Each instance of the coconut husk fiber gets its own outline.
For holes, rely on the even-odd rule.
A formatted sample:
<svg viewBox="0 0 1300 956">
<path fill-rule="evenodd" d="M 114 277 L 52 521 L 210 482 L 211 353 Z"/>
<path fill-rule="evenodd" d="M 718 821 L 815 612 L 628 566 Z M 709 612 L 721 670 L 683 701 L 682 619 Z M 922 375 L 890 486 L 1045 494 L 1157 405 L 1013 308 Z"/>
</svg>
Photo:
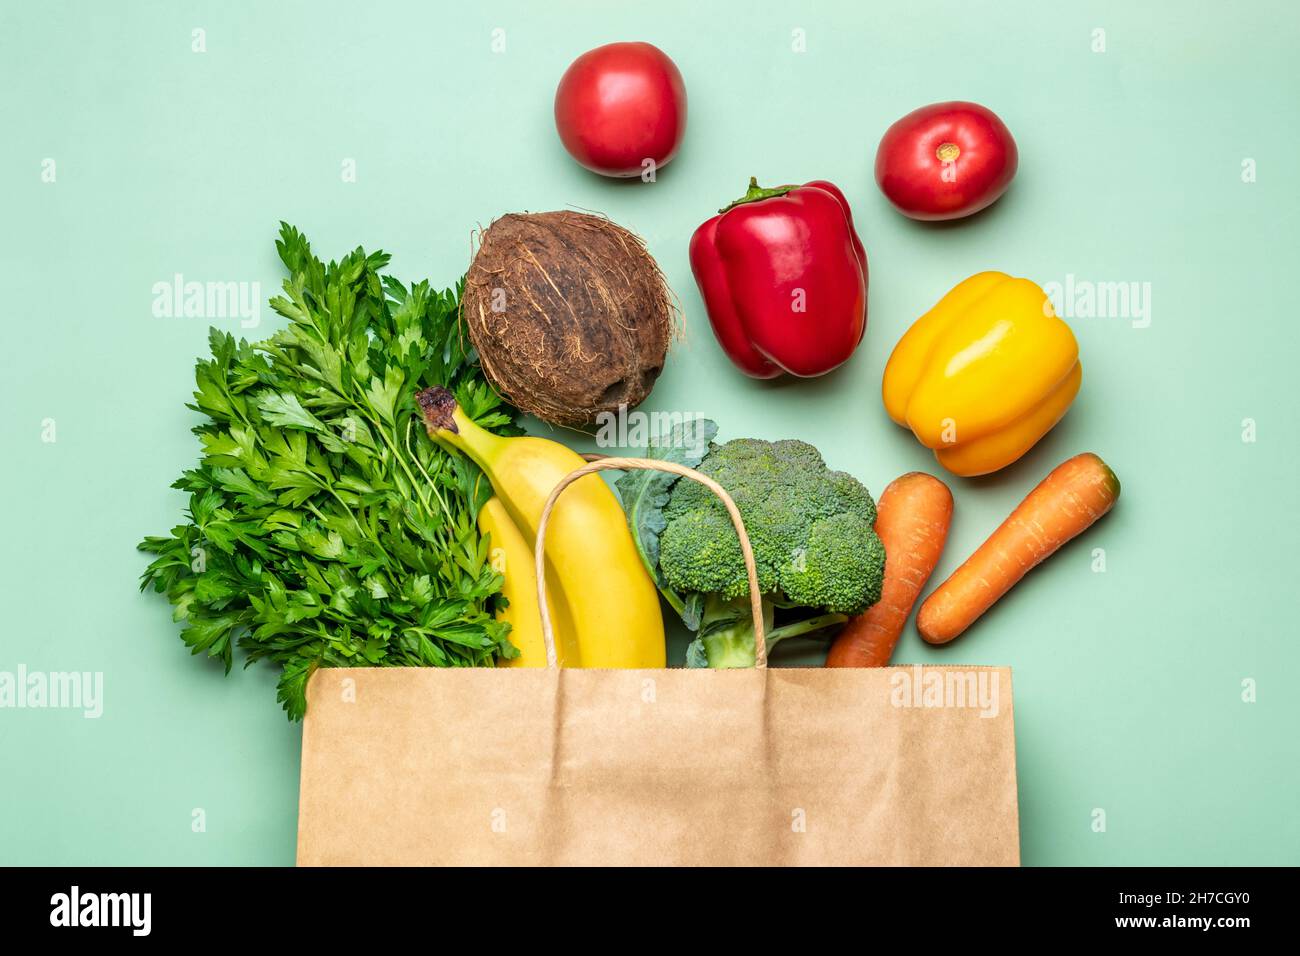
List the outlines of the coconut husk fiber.
<svg viewBox="0 0 1300 956">
<path fill-rule="evenodd" d="M 513 405 L 549 423 L 571 426 L 591 425 L 599 414 L 637 405 L 647 396 L 661 371 L 676 322 L 675 302 L 661 272 L 639 237 L 604 217 L 568 211 L 507 215 L 496 220 L 479 236 L 479 247 L 466 278 L 462 299 L 462 315 L 489 382 Z"/>
</svg>

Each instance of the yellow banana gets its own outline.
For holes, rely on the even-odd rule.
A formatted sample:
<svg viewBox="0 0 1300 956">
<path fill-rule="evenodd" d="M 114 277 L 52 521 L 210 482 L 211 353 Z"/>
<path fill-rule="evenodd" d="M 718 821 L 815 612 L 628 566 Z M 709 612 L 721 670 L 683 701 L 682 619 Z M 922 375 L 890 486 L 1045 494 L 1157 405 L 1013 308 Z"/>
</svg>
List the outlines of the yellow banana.
<svg viewBox="0 0 1300 956">
<path fill-rule="evenodd" d="M 617 497 L 598 475 L 592 474 L 570 485 L 559 499 L 548 523 L 546 546 L 547 579 L 570 620 L 552 619 L 559 645 L 571 639 L 577 652 L 567 665 L 591 668 L 663 668 L 666 662 L 663 625 L 657 590 L 642 564 Z M 436 386 L 417 395 L 430 436 L 468 455 L 483 469 L 511 520 L 531 548 L 535 546 L 537 529 L 546 498 L 566 474 L 586 464 L 578 454 L 556 442 L 531 436 L 501 437 L 482 429 L 469 420 L 447 390 Z"/>
<path fill-rule="evenodd" d="M 511 625 L 509 639 L 520 651 L 519 657 L 503 660 L 503 666 L 528 667 L 545 667 L 547 662 L 537 597 L 533 552 L 497 497 L 492 497 L 480 510 L 478 521 L 480 531 L 489 538 L 491 564 L 504 578 L 502 593 L 509 605 L 496 616 Z M 567 605 L 547 582 L 547 599 L 558 641 L 557 652 L 560 666 L 577 659 L 578 655 Z"/>
</svg>

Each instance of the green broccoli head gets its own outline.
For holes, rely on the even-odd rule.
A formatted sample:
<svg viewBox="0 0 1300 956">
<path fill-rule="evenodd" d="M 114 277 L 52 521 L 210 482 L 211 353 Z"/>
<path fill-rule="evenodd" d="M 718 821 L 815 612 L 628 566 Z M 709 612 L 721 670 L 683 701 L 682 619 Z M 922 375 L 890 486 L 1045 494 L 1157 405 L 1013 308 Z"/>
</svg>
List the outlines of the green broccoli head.
<svg viewBox="0 0 1300 956">
<path fill-rule="evenodd" d="M 845 511 L 814 521 L 809 529 L 806 548 L 796 548 L 789 561 L 778 570 L 781 588 L 789 602 L 801 606 L 822 608 L 829 612 L 858 613 L 880 600 L 885 564 L 884 549 L 871 524 L 858 512 Z"/>
<path fill-rule="evenodd" d="M 828 613 L 858 614 L 879 600 L 884 568 L 884 549 L 873 529 L 877 508 L 868 490 L 849 474 L 829 470 L 817 448 L 804 442 L 738 439 L 712 446 L 698 469 L 726 488 L 741 512 L 755 555 L 760 587 L 767 599 L 781 607 L 805 607 Z M 707 489 L 692 480 L 678 480 L 663 511 L 666 524 L 659 538 L 659 566 L 665 580 L 676 591 L 709 594 L 728 601 L 745 596 L 748 586 L 738 538 L 722 503 Z"/>
</svg>

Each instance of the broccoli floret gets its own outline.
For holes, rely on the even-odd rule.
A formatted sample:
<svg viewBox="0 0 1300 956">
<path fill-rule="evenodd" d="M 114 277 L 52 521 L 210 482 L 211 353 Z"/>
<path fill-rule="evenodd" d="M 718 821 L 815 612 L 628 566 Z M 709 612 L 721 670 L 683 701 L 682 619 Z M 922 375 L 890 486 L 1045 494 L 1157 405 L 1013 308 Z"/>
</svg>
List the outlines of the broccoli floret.
<svg viewBox="0 0 1300 956">
<path fill-rule="evenodd" d="M 780 586 L 788 600 L 800 606 L 820 607 L 835 613 L 858 614 L 880 599 L 885 563 L 884 549 L 871 524 L 856 512 L 843 512 L 814 522 L 808 533 L 806 549 L 796 549 L 791 558 L 779 571 Z"/>
<path fill-rule="evenodd" d="M 843 510 L 860 515 L 870 527 L 874 527 L 877 515 L 876 504 L 866 487 L 850 474 L 840 471 L 828 472 L 828 479 L 835 488 L 839 502 L 843 505 Z"/>
<path fill-rule="evenodd" d="M 868 490 L 849 474 L 829 470 L 817 448 L 804 442 L 739 439 L 711 447 L 698 469 L 718 481 L 737 503 L 752 545 L 766 614 L 770 621 L 775 607 L 786 609 L 781 628 L 769 629 L 768 646 L 779 639 L 832 626 L 878 602 L 884 571 L 884 549 L 873 528 L 877 508 Z M 677 481 L 662 512 L 666 523 L 659 539 L 659 568 L 662 579 L 675 593 L 674 606 L 682 606 L 681 595 L 703 595 L 698 634 L 710 667 L 745 666 L 753 664 L 753 639 L 747 580 L 739 541 L 724 506 L 708 489 L 690 480 Z M 795 609 L 808 611 L 801 618 Z"/>
<path fill-rule="evenodd" d="M 742 597 L 747 591 L 747 581 L 743 573 L 743 559 L 738 537 L 725 510 L 699 508 L 681 514 L 669 523 L 660 537 L 660 565 L 670 586 L 681 592 L 716 593 L 725 598 Z M 759 585 L 768 591 L 776 585 L 775 569 L 759 563 Z M 734 572 L 737 563 L 742 567 L 742 575 L 738 583 Z"/>
</svg>

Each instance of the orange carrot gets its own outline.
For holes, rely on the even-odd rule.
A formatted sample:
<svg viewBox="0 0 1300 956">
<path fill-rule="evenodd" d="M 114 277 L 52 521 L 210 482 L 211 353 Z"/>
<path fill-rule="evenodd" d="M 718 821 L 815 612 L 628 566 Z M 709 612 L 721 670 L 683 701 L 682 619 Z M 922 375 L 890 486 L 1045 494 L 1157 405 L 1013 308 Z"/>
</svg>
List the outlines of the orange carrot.
<svg viewBox="0 0 1300 956">
<path fill-rule="evenodd" d="M 1120 483 L 1111 469 L 1096 454 L 1084 453 L 1069 459 L 1052 471 L 1017 507 L 992 535 L 922 604 L 916 623 L 923 639 L 935 645 L 955 639 L 1031 570 L 1070 540 L 1083 532 L 1112 508 L 1120 492 Z"/>
<path fill-rule="evenodd" d="M 851 619 L 836 638 L 826 661 L 827 667 L 882 667 L 887 664 L 913 606 L 937 563 L 947 536 L 953 508 L 952 494 L 943 482 L 928 474 L 913 471 L 891 482 L 880 496 L 875 529 L 885 548 L 886 566 L 880 601 L 864 613 Z"/>
</svg>

